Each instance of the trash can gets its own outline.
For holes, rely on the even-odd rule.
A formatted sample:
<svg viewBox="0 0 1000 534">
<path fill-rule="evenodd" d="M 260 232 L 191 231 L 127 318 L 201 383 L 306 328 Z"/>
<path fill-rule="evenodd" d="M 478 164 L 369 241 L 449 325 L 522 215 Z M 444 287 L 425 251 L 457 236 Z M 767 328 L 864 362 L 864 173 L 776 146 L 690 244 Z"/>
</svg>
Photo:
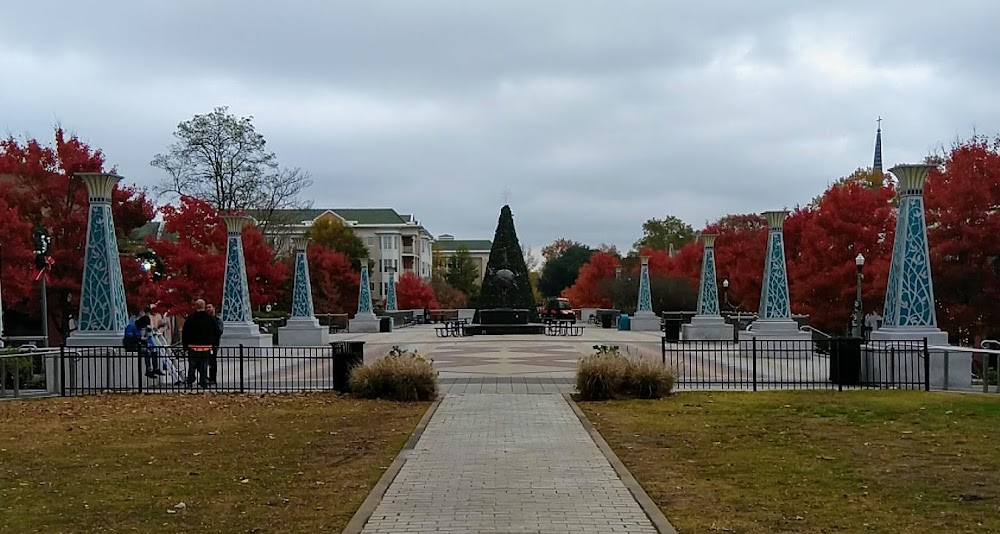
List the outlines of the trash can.
<svg viewBox="0 0 1000 534">
<path fill-rule="evenodd" d="M 348 381 L 351 371 L 354 367 L 363 363 L 365 342 L 361 341 L 339 341 L 331 343 L 332 351 L 332 369 L 333 387 L 336 391 L 343 392 L 348 392 Z"/>
<path fill-rule="evenodd" d="M 380 323 L 380 327 L 379 332 L 382 333 L 392 332 L 393 317 L 389 316 L 380 316 L 379 319 Z"/>
<path fill-rule="evenodd" d="M 614 324 L 614 316 L 617 314 L 611 310 L 600 310 L 598 313 L 600 317 L 600 321 L 602 328 L 608 329 L 613 328 Z"/>
<path fill-rule="evenodd" d="M 680 341 L 680 335 L 682 322 L 682 319 L 677 319 L 667 318 L 663 320 L 664 333 L 664 337 L 667 341 L 678 342 Z"/>
<path fill-rule="evenodd" d="M 630 330 L 630 317 L 626 314 L 619 315 L 618 328 L 621 331 L 625 331 Z"/>
<path fill-rule="evenodd" d="M 861 381 L 861 338 L 834 338 L 829 340 L 830 356 L 830 365 L 829 374 L 831 382 L 838 385 L 859 385 Z"/>
</svg>

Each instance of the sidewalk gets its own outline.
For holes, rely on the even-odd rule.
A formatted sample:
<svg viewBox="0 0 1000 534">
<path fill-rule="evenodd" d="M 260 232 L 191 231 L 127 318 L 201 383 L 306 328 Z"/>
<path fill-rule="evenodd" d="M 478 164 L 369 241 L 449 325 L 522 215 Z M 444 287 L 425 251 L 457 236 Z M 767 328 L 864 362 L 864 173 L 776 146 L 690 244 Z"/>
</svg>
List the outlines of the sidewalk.
<svg viewBox="0 0 1000 534">
<path fill-rule="evenodd" d="M 518 395 L 514 394 L 447 394 L 363 530 L 364 534 L 449 532 L 460 533 L 657 533 L 655 528 L 561 394 Z"/>
</svg>

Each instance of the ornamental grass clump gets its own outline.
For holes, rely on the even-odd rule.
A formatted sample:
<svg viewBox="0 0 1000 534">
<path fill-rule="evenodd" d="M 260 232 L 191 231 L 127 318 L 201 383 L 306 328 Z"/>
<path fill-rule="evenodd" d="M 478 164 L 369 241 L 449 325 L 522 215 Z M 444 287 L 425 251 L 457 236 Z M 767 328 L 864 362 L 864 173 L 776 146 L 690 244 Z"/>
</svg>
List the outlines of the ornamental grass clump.
<svg viewBox="0 0 1000 534">
<path fill-rule="evenodd" d="M 428 401 L 437 397 L 437 371 L 432 367 L 433 362 L 416 353 L 394 347 L 390 354 L 371 363 L 357 366 L 352 370 L 348 384 L 351 393 L 361 398 L 375 398 L 402 401 Z"/>
<path fill-rule="evenodd" d="M 581 400 L 603 400 L 629 398 L 655 399 L 670 395 L 675 382 L 675 374 L 665 366 L 655 361 L 629 358 L 621 355 L 617 347 L 595 346 L 595 354 L 582 359 L 579 363 L 576 378 L 576 384 Z"/>
</svg>

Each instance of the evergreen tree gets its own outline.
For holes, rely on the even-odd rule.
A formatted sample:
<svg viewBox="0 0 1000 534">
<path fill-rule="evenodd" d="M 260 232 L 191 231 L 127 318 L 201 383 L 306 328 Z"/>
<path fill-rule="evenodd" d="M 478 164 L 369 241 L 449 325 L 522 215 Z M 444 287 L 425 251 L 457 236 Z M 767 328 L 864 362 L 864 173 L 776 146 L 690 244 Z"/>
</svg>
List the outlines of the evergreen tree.
<svg viewBox="0 0 1000 534">
<path fill-rule="evenodd" d="M 487 266 L 486 273 L 482 284 L 478 308 L 509 308 L 534 310 L 534 300 L 528 271 L 516 233 L 510 208 L 506 204 L 501 211 Z M 508 276 L 500 271 L 509 271 L 512 276 Z"/>
<path fill-rule="evenodd" d="M 467 297 L 472 296 L 475 291 L 478 277 L 478 270 L 467 247 L 461 245 L 457 249 L 454 255 L 448 259 L 448 264 L 445 279 L 451 286 L 465 293 Z"/>
</svg>

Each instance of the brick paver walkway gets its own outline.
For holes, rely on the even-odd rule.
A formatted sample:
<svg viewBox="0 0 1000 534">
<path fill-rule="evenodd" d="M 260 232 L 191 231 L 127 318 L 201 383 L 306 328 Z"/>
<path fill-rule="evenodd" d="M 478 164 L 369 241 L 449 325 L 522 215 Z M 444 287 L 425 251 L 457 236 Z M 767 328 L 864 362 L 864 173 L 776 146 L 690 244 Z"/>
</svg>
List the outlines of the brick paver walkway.
<svg viewBox="0 0 1000 534">
<path fill-rule="evenodd" d="M 364 533 L 422 533 L 443 532 L 466 533 L 656 533 L 654 527 L 577 418 L 562 395 L 471 394 L 446 396 L 404 465 L 366 525 Z"/>
</svg>

